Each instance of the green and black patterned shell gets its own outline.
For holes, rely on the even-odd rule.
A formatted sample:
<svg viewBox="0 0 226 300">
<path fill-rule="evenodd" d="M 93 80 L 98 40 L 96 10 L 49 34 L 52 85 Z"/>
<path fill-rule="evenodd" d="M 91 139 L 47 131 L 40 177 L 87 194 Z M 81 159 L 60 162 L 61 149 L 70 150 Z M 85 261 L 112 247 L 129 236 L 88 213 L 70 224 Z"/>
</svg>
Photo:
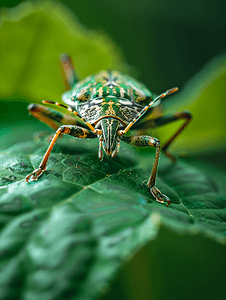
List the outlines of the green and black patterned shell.
<svg viewBox="0 0 226 300">
<path fill-rule="evenodd" d="M 120 73 L 116 71 L 102 71 L 94 75 L 86 77 L 85 79 L 75 84 L 71 90 L 63 94 L 62 98 L 64 102 L 74 109 L 88 122 L 92 124 L 96 124 L 100 118 L 107 116 L 115 117 L 127 124 L 131 122 L 143 108 L 146 105 L 154 98 L 153 94 L 146 88 L 146 86 L 129 76 Z M 152 106 L 154 107 L 159 104 L 159 102 Z"/>
</svg>

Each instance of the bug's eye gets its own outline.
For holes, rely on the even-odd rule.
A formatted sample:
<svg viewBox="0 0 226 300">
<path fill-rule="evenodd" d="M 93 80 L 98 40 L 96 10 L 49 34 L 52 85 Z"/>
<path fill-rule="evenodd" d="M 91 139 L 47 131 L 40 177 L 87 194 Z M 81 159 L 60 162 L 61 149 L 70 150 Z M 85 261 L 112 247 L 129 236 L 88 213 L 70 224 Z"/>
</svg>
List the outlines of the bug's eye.
<svg viewBox="0 0 226 300">
<path fill-rule="evenodd" d="M 81 91 L 77 93 L 76 96 L 77 100 L 81 102 L 85 102 L 89 100 L 90 100 L 90 93 L 85 91 Z"/>
</svg>

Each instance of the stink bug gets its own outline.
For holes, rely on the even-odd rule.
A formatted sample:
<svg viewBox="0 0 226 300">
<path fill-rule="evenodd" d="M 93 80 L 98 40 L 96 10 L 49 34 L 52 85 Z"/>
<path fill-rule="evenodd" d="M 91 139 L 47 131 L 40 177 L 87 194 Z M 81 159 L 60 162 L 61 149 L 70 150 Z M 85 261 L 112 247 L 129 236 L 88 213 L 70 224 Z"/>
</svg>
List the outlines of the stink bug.
<svg viewBox="0 0 226 300">
<path fill-rule="evenodd" d="M 170 199 L 159 190 L 155 185 L 160 152 L 160 142 L 156 138 L 146 135 L 134 135 L 133 132 L 145 132 L 149 128 L 155 128 L 182 118 L 186 121 L 183 124 L 165 144 L 161 148 L 161 149 L 172 161 L 176 161 L 174 157 L 167 149 L 173 141 L 189 123 L 192 115 L 188 112 L 181 112 L 164 116 L 154 113 L 162 98 L 177 91 L 179 88 L 173 88 L 156 97 L 142 84 L 136 80 L 128 76 L 115 71 L 102 71 L 81 81 L 77 80 L 71 60 L 68 55 L 64 54 L 61 57 L 61 63 L 66 91 L 62 96 L 63 100 L 68 106 L 50 101 L 43 101 L 44 103 L 53 104 L 63 107 L 79 118 L 75 119 L 71 114 L 64 114 L 41 105 L 30 104 L 28 108 L 32 115 L 52 127 L 56 132 L 38 168 L 26 177 L 26 181 L 38 179 L 46 169 L 49 156 L 58 137 L 62 134 L 68 134 L 77 138 L 99 138 L 99 158 L 103 157 L 103 150 L 108 155 L 114 157 L 118 152 L 121 140 L 137 147 L 156 147 L 156 152 L 153 167 L 147 183 L 151 193 L 158 202 L 162 203 L 166 202 L 167 206 L 171 203 Z M 130 130 L 131 135 L 124 135 Z"/>
</svg>

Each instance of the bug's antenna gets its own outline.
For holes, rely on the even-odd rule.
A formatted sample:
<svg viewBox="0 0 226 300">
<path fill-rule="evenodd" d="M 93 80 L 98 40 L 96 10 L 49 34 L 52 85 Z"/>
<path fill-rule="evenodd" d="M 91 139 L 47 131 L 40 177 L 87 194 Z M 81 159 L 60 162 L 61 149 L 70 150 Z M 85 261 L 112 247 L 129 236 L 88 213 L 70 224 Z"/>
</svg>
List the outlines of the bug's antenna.
<svg viewBox="0 0 226 300">
<path fill-rule="evenodd" d="M 158 96 L 153 100 L 146 106 L 143 109 L 139 114 L 132 122 L 128 124 L 126 128 L 124 130 L 120 131 L 119 132 L 120 135 L 123 135 L 136 123 L 144 114 L 154 103 L 164 97 L 177 91 L 179 89 L 176 87 L 168 90 L 164 93 Z"/>
<path fill-rule="evenodd" d="M 42 102 L 47 104 L 51 104 L 56 105 L 62 107 L 75 114 L 78 115 L 78 113 L 74 111 L 73 110 L 72 108 L 64 105 L 57 102 L 45 100 L 42 101 Z"/>
<path fill-rule="evenodd" d="M 155 102 L 164 97 L 177 91 L 178 91 L 178 87 L 174 87 L 176 88 L 172 88 L 168 90 L 164 93 L 155 98 L 154 100 L 150 102 L 150 104 L 146 107 L 148 107 L 152 106 Z"/>
<path fill-rule="evenodd" d="M 84 121 L 87 126 L 95 133 L 100 134 L 101 131 L 96 129 L 88 122 L 74 110 L 70 107 L 68 107 L 64 105 L 57 102 L 45 100 L 41 101 L 44 103 L 56 105 L 62 107 L 66 109 L 77 116 L 83 121 Z"/>
</svg>

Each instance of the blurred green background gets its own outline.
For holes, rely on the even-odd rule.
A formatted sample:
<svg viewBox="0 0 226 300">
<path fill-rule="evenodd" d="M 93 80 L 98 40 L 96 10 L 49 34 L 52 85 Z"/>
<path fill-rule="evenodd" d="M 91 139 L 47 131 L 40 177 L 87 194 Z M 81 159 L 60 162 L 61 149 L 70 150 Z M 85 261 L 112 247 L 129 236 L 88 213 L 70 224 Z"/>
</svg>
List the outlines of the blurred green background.
<svg viewBox="0 0 226 300">
<path fill-rule="evenodd" d="M 166 89 L 175 86 L 183 87 L 188 80 L 203 67 L 206 63 L 219 54 L 224 54 L 226 50 L 226 40 L 225 1 L 207 0 L 176 1 L 164 0 L 157 1 L 143 0 L 136 1 L 132 0 L 98 0 L 92 1 L 88 0 L 78 1 L 65 0 L 61 1 L 70 8 L 78 18 L 81 24 L 85 25 L 89 28 L 102 31 L 110 36 L 117 44 L 123 52 L 127 63 L 134 68 L 140 80 L 157 93 L 160 93 Z M 1 6 L 12 7 L 23 1 L 1 0 Z"/>
</svg>

